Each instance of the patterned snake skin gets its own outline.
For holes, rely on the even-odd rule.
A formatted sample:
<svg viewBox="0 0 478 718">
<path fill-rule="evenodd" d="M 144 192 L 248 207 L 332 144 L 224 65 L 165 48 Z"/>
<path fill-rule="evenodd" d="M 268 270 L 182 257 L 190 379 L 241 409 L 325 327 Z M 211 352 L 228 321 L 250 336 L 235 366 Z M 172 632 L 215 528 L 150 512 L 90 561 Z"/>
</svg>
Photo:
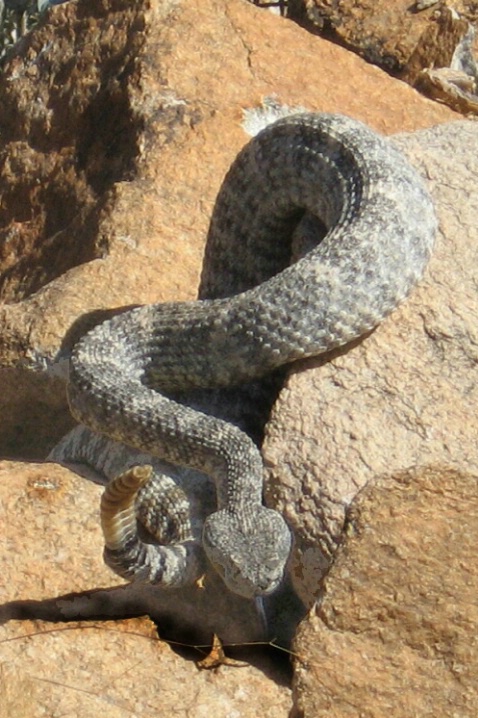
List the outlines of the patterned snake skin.
<svg viewBox="0 0 478 718">
<path fill-rule="evenodd" d="M 214 479 L 217 509 L 201 519 L 199 531 L 190 529 L 192 511 L 176 512 L 182 496 L 178 495 L 165 504 L 149 468 L 130 468 L 110 482 L 103 497 L 102 510 L 106 562 L 123 576 L 175 587 L 196 580 L 204 569 L 203 549 L 231 591 L 250 598 L 275 591 L 282 578 L 291 543 L 290 531 L 280 514 L 262 505 L 263 466 L 260 453 L 254 442 L 234 424 L 204 414 L 183 403 L 181 397 L 191 389 L 220 387 L 247 382 L 289 362 L 331 350 L 370 331 L 404 299 L 422 275 L 433 247 L 436 225 L 433 205 L 420 177 L 393 145 L 357 121 L 338 115 L 300 113 L 281 119 L 260 132 L 239 154 L 222 184 L 210 225 L 199 301 L 150 305 L 129 310 L 95 327 L 81 339 L 72 353 L 68 391 L 72 414 L 87 427 L 65 442 L 58 456 L 87 461 L 97 467 L 127 445 L 176 465 L 192 468 Z M 135 515 L 153 531 L 159 527 L 159 538 L 146 542 L 137 528 Z M 173 515 L 180 516 L 166 541 L 166 525 Z M 297 251 L 291 238 L 301 236 Z"/>
</svg>

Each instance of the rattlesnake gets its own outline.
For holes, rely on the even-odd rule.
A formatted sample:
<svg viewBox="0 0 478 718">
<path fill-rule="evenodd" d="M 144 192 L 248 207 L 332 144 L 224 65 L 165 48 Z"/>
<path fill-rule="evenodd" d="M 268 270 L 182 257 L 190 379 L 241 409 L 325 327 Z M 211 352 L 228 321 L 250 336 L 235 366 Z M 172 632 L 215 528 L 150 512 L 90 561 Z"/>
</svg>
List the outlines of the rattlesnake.
<svg viewBox="0 0 478 718">
<path fill-rule="evenodd" d="M 283 118 L 261 131 L 240 153 L 225 178 L 217 199 L 208 236 L 199 301 L 148 305 L 129 310 L 95 327 L 78 342 L 71 356 L 68 395 L 73 416 L 87 427 L 79 438 L 66 440 L 57 456 L 99 464 L 98 451 L 114 449 L 113 439 L 173 463 L 199 470 L 214 478 L 218 509 L 204 519 L 202 547 L 230 590 L 248 598 L 269 593 L 279 585 L 290 550 L 290 532 L 281 514 L 262 506 L 262 456 L 253 441 L 236 426 L 182 404 L 179 395 L 197 387 L 221 387 L 252 380 L 281 365 L 343 345 L 371 330 L 405 298 L 422 274 L 430 255 L 436 230 L 435 210 L 422 180 L 392 144 L 355 120 L 339 115 L 302 113 Z M 163 524 L 175 511 L 160 506 L 147 469 L 131 469 L 108 485 L 102 503 L 107 562 L 120 574 L 173 587 L 197 579 L 204 567 L 200 539 L 176 529 L 170 547 L 144 542 L 137 533 L 133 509 L 136 490 L 143 485 L 135 506 L 144 521 Z M 291 236 L 302 236 L 302 243 L 323 224 L 327 231 L 317 235 L 314 247 L 291 261 Z M 95 437 L 95 431 L 111 439 Z"/>
</svg>

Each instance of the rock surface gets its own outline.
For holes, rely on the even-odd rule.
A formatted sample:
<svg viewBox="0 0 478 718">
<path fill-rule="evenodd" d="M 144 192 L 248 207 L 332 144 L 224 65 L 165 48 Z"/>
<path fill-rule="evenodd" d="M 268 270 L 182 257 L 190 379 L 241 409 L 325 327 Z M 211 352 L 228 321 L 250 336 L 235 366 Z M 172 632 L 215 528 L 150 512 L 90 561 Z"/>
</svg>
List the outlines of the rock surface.
<svg viewBox="0 0 478 718">
<path fill-rule="evenodd" d="M 345 0 L 339 3 L 331 3 L 326 0 L 305 0 L 308 18 L 318 29 L 343 43 L 371 62 L 413 84 L 420 70 L 426 68 L 449 67 L 456 49 L 469 30 L 470 24 L 478 22 L 476 3 L 459 1 L 411 3 L 407 0 L 364 0 L 358 3 L 353 0 Z"/>
<path fill-rule="evenodd" d="M 468 116 L 478 115 L 478 98 L 476 81 L 467 74 L 460 70 L 455 70 L 451 68 L 442 68 L 437 70 L 425 70 L 421 71 L 414 86 L 421 90 L 429 97 L 438 101 L 443 102 L 452 108 Z"/>
<path fill-rule="evenodd" d="M 257 714 L 257 705 L 261 705 L 261 714 L 268 718 L 287 717 L 290 706 L 290 689 L 276 681 L 265 677 L 262 666 L 256 667 L 241 663 L 239 667 L 224 666 L 215 671 L 199 671 L 194 662 L 179 656 L 165 643 L 159 640 L 148 619 L 93 624 L 77 623 L 61 626 L 40 622 L 24 622 L 20 631 L 2 630 L 2 663 L 0 667 L 0 690 L 2 694 L 1 718 L 56 716 L 71 716 L 86 718 L 100 714 L 106 718 L 140 718 L 144 716 L 173 715 L 184 718 L 194 715 L 203 718 L 212 715 L 222 718 L 237 716 L 254 718 Z M 196 659 L 205 656 L 205 650 L 196 651 Z"/>
<path fill-rule="evenodd" d="M 257 716 L 257 704 L 267 717 L 287 716 L 290 706 L 290 689 L 286 687 L 286 671 L 257 647 L 249 649 L 246 666 L 238 668 L 224 666 L 215 674 L 199 672 L 194 663 L 205 655 L 215 629 L 229 642 L 260 641 L 263 627 L 252 605 L 214 585 L 182 591 L 159 592 L 151 586 L 128 586 L 103 566 L 101 531 L 98 518 L 100 487 L 55 464 L 0 463 L 0 513 L 2 521 L 0 608 L 0 624 L 14 618 L 36 618 L 19 624 L 11 620 L 0 627 L 1 662 L 0 667 L 0 718 L 70 715 L 87 717 L 100 710 L 107 718 L 126 715 L 143 716 L 166 712 L 181 716 Z M 49 623 L 38 619 L 59 621 L 141 614 L 148 613 L 157 618 L 161 638 L 167 637 L 179 620 L 185 644 L 204 644 L 202 650 L 190 651 L 185 661 L 166 643 L 158 640 L 150 622 L 145 619 L 97 623 Z"/>
<path fill-rule="evenodd" d="M 189 633 L 202 642 L 210 641 L 214 631 L 226 642 L 244 642 L 264 639 L 263 627 L 254 604 L 226 592 L 221 581 L 215 583 L 213 574 L 207 576 L 204 588 L 194 586 L 189 589 L 161 591 L 148 584 L 131 586 L 111 572 L 102 562 L 103 539 L 99 519 L 99 504 L 102 487 L 55 464 L 25 464 L 4 461 L 0 466 L 0 504 L 4 526 L 3 543 L 0 562 L 3 584 L 0 588 L 0 602 L 3 606 L 12 601 L 40 601 L 71 592 L 92 591 L 106 586 L 101 596 L 89 595 L 75 605 L 68 602 L 45 602 L 44 606 L 36 606 L 37 616 L 61 619 L 121 616 L 126 613 L 137 615 L 148 613 L 165 622 L 179 624 L 185 635 Z M 27 610 L 27 605 L 3 607 L 3 617 L 15 616 Z"/>
<path fill-rule="evenodd" d="M 397 143 L 428 179 L 438 213 L 440 229 L 436 247 L 424 279 L 403 306 L 393 313 L 375 332 L 347 350 L 319 360 L 311 360 L 294 370 L 273 410 L 263 451 L 269 470 L 269 503 L 279 508 L 293 528 L 296 540 L 293 576 L 301 598 L 310 605 L 318 593 L 321 576 L 331 561 L 341 536 L 347 507 L 357 491 L 371 480 L 415 466 L 444 463 L 466 473 L 478 473 L 476 405 L 478 401 L 476 268 L 478 264 L 478 238 L 476 220 L 478 209 L 478 160 L 469 150 L 478 144 L 478 124 L 464 121 L 396 138 Z"/>
<path fill-rule="evenodd" d="M 206 229 L 218 187 L 229 164 L 247 138 L 241 126 L 242 111 L 274 93 L 282 104 L 350 114 L 386 133 L 422 128 L 457 117 L 449 109 L 433 104 L 350 53 L 244 2 L 216 0 L 80 2 L 49 9 L 45 22 L 23 40 L 0 76 L 0 128 L 4 144 L 0 166 L 3 238 L 0 361 L 2 376 L 2 454 L 42 457 L 69 425 L 58 361 L 81 332 L 114 306 L 145 302 L 195 297 Z M 470 466 L 476 456 L 471 445 L 474 359 L 467 303 L 475 295 L 464 280 L 476 261 L 471 240 L 464 254 L 461 232 L 472 231 L 476 208 L 471 197 L 463 198 L 463 187 L 471 189 L 472 156 L 442 142 L 439 133 L 427 135 L 428 154 L 409 137 L 404 145 L 431 178 L 437 199 L 455 210 L 442 214 L 443 228 L 454 251 L 447 255 L 443 243 L 430 274 L 435 284 L 423 284 L 414 299 L 352 353 L 353 374 L 345 355 L 301 379 L 295 374 L 284 391 L 280 413 L 293 430 L 281 435 L 275 418 L 266 455 L 270 468 L 270 494 L 298 532 L 299 587 L 308 600 L 317 593 L 318 579 L 343 524 L 345 506 L 369 477 L 425 459 L 458 457 Z M 182 597 L 126 588 L 102 566 L 97 487 L 57 467 L 3 465 L 0 504 L 8 530 L 2 533 L 3 619 L 29 617 L 52 619 L 93 618 L 138 612 L 138 606 L 158 617 L 160 630 L 191 613 L 185 629 L 209 632 L 212 628 L 231 640 L 257 637 L 257 613 L 216 593 L 212 603 L 198 589 Z M 42 709 L 44 685 L 62 714 L 91 715 L 90 699 L 96 709 L 147 715 L 161 709 L 186 715 L 257 715 L 287 715 L 291 697 L 270 665 L 263 667 L 279 684 L 249 669 L 221 669 L 218 675 L 198 674 L 161 643 L 161 663 L 147 623 L 124 625 L 111 637 L 111 627 L 58 629 L 37 639 L 25 637 L 40 625 L 8 623 L 3 627 L 3 678 L 13 713 L 19 715 L 31 689 Z M 378 390 L 375 365 L 388 359 L 396 366 L 392 381 L 386 373 Z M 382 455 L 383 425 L 398 423 Z M 443 314 L 437 290 L 456 293 Z M 427 417 L 434 412 L 431 441 L 422 449 Z M 363 422 L 363 405 L 380 416 L 376 424 Z M 420 337 L 414 353 L 405 351 L 410 335 Z M 411 323 L 419 316 L 426 332 L 418 336 Z M 356 371 L 364 382 L 360 395 L 353 392 Z M 439 402 L 448 390 L 455 414 Z M 91 694 L 76 690 L 86 679 L 93 682 Z M 420 386 L 418 399 L 404 398 L 411 387 Z M 417 385 L 419 372 L 437 382 Z M 344 438 L 353 433 L 353 448 L 344 450 Z M 111 665 L 119 678 L 110 692 Z M 455 179 L 456 162 L 463 162 L 463 174 Z M 457 392 L 452 381 L 466 381 L 467 386 Z M 91 589 L 80 597 L 57 595 Z M 305 392 L 291 403 L 286 403 L 295 391 Z M 314 390 L 313 409 L 304 406 Z M 389 409 L 388 395 L 399 397 Z M 361 471 L 352 474 L 354 458 Z"/>
<path fill-rule="evenodd" d="M 43 457 L 71 424 L 61 383 L 51 364 L 104 309 L 130 304 L 195 297 L 207 226 L 222 177 L 238 150 L 248 139 L 241 126 L 243 108 L 258 106 L 263 97 L 275 94 L 281 103 L 349 114 L 386 133 L 422 128 L 454 118 L 454 112 L 420 98 L 416 93 L 345 50 L 309 34 L 292 23 L 238 0 L 175 1 L 117 0 L 112 4 L 80 1 L 50 8 L 37 28 L 22 39 L 0 75 L 2 152 L 0 158 L 1 229 L 0 292 L 5 304 L 0 308 L 1 454 L 10 457 Z"/>
<path fill-rule="evenodd" d="M 301 625 L 296 641 L 296 650 L 305 661 L 296 661 L 295 693 L 297 714 L 306 718 L 384 718 L 455 716 L 474 718 L 478 699 L 478 604 L 476 598 L 478 587 L 478 505 L 476 499 L 477 476 L 442 468 L 428 468 L 390 476 L 370 484 L 352 505 L 348 520 L 346 538 L 324 583 L 321 602 Z"/>
</svg>

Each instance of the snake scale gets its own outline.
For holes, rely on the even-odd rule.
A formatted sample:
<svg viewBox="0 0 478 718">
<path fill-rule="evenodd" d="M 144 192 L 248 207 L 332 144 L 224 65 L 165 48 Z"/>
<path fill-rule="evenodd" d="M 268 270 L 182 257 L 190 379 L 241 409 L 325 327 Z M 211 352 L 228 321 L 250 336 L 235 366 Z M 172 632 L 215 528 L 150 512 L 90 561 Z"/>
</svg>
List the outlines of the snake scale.
<svg viewBox="0 0 478 718">
<path fill-rule="evenodd" d="M 93 328 L 77 344 L 71 356 L 68 394 L 72 415 L 83 424 L 82 445 L 106 446 L 106 442 L 120 442 L 175 464 L 203 472 L 214 480 L 217 508 L 203 521 L 202 537 L 195 541 L 181 530 L 180 518 L 167 545 L 142 538 L 135 517 L 150 527 L 163 524 L 174 511 L 162 505 L 148 467 L 129 468 L 109 483 L 101 502 L 106 561 L 118 574 L 167 586 L 178 586 L 196 580 L 205 566 L 199 555 L 203 550 L 231 591 L 250 598 L 273 592 L 282 580 L 291 545 L 291 534 L 282 516 L 262 504 L 263 467 L 259 448 L 238 426 L 193 409 L 178 398 L 192 389 L 222 387 L 249 381 L 295 360 L 323 353 L 347 343 L 377 326 L 408 294 L 423 274 L 435 240 L 436 220 L 432 202 L 421 178 L 394 146 L 361 123 L 341 115 L 297 113 L 269 125 L 245 146 L 231 166 L 218 195 L 209 228 L 199 301 L 146 305 L 129 310 Z M 293 239 L 303 230 L 308 248 L 293 256 Z"/>
</svg>

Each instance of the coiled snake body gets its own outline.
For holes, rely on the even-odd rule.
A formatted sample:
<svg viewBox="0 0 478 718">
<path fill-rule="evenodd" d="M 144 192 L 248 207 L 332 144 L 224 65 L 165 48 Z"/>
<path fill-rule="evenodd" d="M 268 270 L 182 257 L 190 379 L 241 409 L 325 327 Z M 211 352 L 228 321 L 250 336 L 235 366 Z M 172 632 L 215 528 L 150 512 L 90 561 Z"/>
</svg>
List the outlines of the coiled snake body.
<svg viewBox="0 0 478 718">
<path fill-rule="evenodd" d="M 419 175 L 392 145 L 360 123 L 342 116 L 302 113 L 282 119 L 260 132 L 237 156 L 219 192 L 209 231 L 202 282 L 201 301 L 150 305 L 132 309 L 94 328 L 79 341 L 72 354 L 68 394 L 73 415 L 91 430 L 177 464 L 196 469 L 214 478 L 218 509 L 205 519 L 202 535 L 204 550 L 230 590 L 249 598 L 273 591 L 281 581 L 291 544 L 289 529 L 280 514 L 262 505 L 262 460 L 254 442 L 235 426 L 184 405 L 171 396 L 198 387 L 220 387 L 250 380 L 294 360 L 328 351 L 370 331 L 403 300 L 422 275 L 432 248 L 436 227 L 433 205 Z M 173 587 L 195 579 L 200 569 L 193 546 L 179 540 L 170 547 L 144 542 L 137 534 L 132 513 L 136 489 L 145 483 L 136 511 L 148 516 L 155 488 L 148 492 L 148 469 L 128 471 L 108 487 L 102 503 L 107 562 L 120 574 Z M 291 236 L 299 223 L 310 239 L 310 217 L 318 218 L 327 231 L 312 248 L 291 265 Z"/>
</svg>

